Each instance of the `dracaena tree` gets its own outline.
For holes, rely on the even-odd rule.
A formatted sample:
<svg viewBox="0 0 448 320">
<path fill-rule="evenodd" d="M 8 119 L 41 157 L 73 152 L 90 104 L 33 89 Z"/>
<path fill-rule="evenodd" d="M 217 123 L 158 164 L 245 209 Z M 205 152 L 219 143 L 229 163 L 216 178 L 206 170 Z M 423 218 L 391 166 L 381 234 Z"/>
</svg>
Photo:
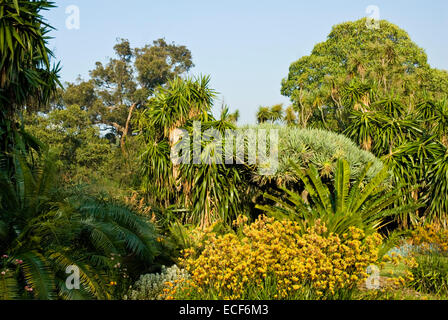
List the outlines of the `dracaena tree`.
<svg viewBox="0 0 448 320">
<path fill-rule="evenodd" d="M 52 53 L 47 47 L 48 32 L 53 28 L 46 23 L 41 13 L 53 7 L 53 2 L 47 1 L 4 0 L 0 2 L 0 153 L 0 157 L 9 161 L 6 155 L 11 153 L 17 145 L 17 139 L 22 139 L 24 148 L 34 145 L 31 138 L 22 131 L 19 122 L 19 116 L 24 108 L 30 109 L 46 104 L 59 84 L 58 77 L 59 65 L 52 66 Z M 9 163 L 8 167 L 12 167 L 12 163 Z"/>
<path fill-rule="evenodd" d="M 217 220 L 224 220 L 228 221 L 230 217 L 236 216 L 239 199 L 237 187 L 240 183 L 240 178 L 235 168 L 230 168 L 218 161 L 203 158 L 202 154 L 215 154 L 216 141 L 211 138 L 209 143 L 202 143 L 199 150 L 194 150 L 189 145 L 191 155 L 198 152 L 200 156 L 200 163 L 193 163 L 191 157 L 187 164 L 174 164 L 171 158 L 171 152 L 173 148 L 181 139 L 177 129 L 185 129 L 192 137 L 194 128 L 193 122 L 198 120 L 201 124 L 201 131 L 195 134 L 204 135 L 203 131 L 213 128 L 222 134 L 228 129 L 235 128 L 227 108 L 223 108 L 220 119 L 215 119 L 211 113 L 215 91 L 209 88 L 210 77 L 202 77 L 194 79 L 185 79 L 177 78 L 169 82 L 166 87 L 160 87 L 153 98 L 149 102 L 146 109 L 139 114 L 138 125 L 140 136 L 145 140 L 145 148 L 141 155 L 142 167 L 142 189 L 150 201 L 166 208 L 172 206 L 188 210 L 188 216 L 183 215 L 183 220 L 206 226 Z"/>
</svg>

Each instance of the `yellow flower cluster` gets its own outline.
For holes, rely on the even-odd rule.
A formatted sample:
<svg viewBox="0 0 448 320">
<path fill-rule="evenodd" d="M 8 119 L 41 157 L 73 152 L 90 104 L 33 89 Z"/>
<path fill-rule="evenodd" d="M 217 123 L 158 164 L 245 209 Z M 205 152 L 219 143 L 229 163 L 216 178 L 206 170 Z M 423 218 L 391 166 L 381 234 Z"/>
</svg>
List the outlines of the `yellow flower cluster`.
<svg viewBox="0 0 448 320">
<path fill-rule="evenodd" d="M 442 227 L 440 224 L 433 223 L 418 227 L 414 231 L 412 235 L 412 244 L 421 246 L 424 249 L 429 249 L 431 245 L 444 252 L 448 252 L 448 229 Z"/>
<path fill-rule="evenodd" d="M 341 237 L 332 233 L 325 237 L 326 227 L 319 222 L 305 232 L 301 232 L 298 224 L 291 221 L 277 221 L 271 218 L 262 217 L 252 224 L 244 226 L 242 236 L 231 233 L 220 236 L 211 233 L 204 242 L 203 250 L 188 249 L 184 251 L 184 255 L 180 262 L 181 266 L 187 270 L 191 276 L 191 284 L 198 292 L 213 290 L 219 299 L 244 299 L 247 288 L 254 287 L 261 291 L 268 278 L 276 281 L 277 298 L 282 299 L 293 297 L 306 288 L 311 288 L 315 295 L 323 297 L 334 294 L 336 290 L 355 287 L 368 276 L 366 272 L 368 266 L 377 262 L 378 248 L 382 241 L 381 235 L 375 234 L 367 237 L 361 230 L 353 228 Z"/>
<path fill-rule="evenodd" d="M 185 284 L 191 284 L 191 281 L 186 279 L 180 279 L 172 281 L 168 281 L 164 283 L 165 289 L 164 287 L 162 294 L 158 297 L 164 300 L 174 300 L 177 293 L 179 289 L 183 288 Z"/>
<path fill-rule="evenodd" d="M 418 266 L 416 259 L 412 255 L 405 257 L 400 254 L 394 252 L 384 256 L 380 265 L 383 267 L 387 264 L 390 266 L 386 269 L 390 276 L 384 278 L 384 289 L 397 289 L 401 287 L 405 287 L 409 282 L 414 281 L 413 273 L 409 270 Z M 400 269 L 404 268 L 404 270 Z"/>
</svg>

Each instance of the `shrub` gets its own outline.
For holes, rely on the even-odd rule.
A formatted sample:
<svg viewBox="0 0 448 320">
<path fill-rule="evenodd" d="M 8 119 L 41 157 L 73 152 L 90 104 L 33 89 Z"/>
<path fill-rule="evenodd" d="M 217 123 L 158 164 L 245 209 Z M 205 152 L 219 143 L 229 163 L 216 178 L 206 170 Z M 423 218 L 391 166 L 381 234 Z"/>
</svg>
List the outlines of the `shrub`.
<svg viewBox="0 0 448 320">
<path fill-rule="evenodd" d="M 423 226 L 420 226 L 415 229 L 412 234 L 412 242 L 415 246 L 419 246 L 421 250 L 427 251 L 436 250 L 442 252 L 448 252 L 448 229 L 444 228 L 440 224 L 434 223 Z"/>
<path fill-rule="evenodd" d="M 401 189 L 388 190 L 384 182 L 388 175 L 387 167 L 385 167 L 366 184 L 362 183 L 373 163 L 367 165 L 358 179 L 351 184 L 350 178 L 351 172 L 348 162 L 341 158 L 336 165 L 334 184 L 330 189 L 322 180 L 317 169 L 313 164 L 305 173 L 296 165 L 292 164 L 296 174 L 304 185 L 308 195 L 304 200 L 304 195 L 287 189 L 283 187 L 284 197 L 280 198 L 267 194 L 263 195 L 268 199 L 274 201 L 275 205 L 269 206 L 256 205 L 258 208 L 277 218 L 287 218 L 299 221 L 305 225 L 312 224 L 318 219 L 324 222 L 330 231 L 340 235 L 346 232 L 350 226 L 355 226 L 368 233 L 376 231 L 384 225 L 384 220 L 389 217 L 395 217 L 400 214 L 409 212 L 415 209 L 414 205 L 401 206 L 393 208 L 389 207 L 401 197 Z"/>
<path fill-rule="evenodd" d="M 128 279 L 152 269 L 162 255 L 162 245 L 157 241 L 158 233 L 154 225 L 119 202 L 107 198 L 89 195 L 75 189 L 66 190 L 61 187 L 57 178 L 54 158 L 50 155 L 43 158 L 39 164 L 31 169 L 20 155 L 15 155 L 16 167 L 13 179 L 0 169 L 0 257 L 0 299 L 72 299 L 76 300 L 93 298 L 100 299 L 111 299 L 123 296 L 122 289 L 128 289 Z M 69 290 L 66 285 L 67 274 L 66 269 L 71 266 L 79 268 L 80 290 Z"/>
<path fill-rule="evenodd" d="M 188 273 L 183 269 L 179 269 L 178 265 L 174 265 L 168 268 L 162 265 L 161 273 L 142 275 L 138 281 L 131 287 L 128 293 L 124 298 L 124 300 L 162 300 L 168 298 L 166 293 L 181 284 L 185 280 L 189 278 Z"/>
<path fill-rule="evenodd" d="M 303 129 L 296 127 L 283 127 L 265 124 L 254 127 L 254 129 L 279 129 L 279 144 L 278 148 L 279 160 L 279 167 L 274 177 L 259 176 L 255 171 L 255 179 L 262 183 L 272 178 L 283 181 L 295 180 L 293 164 L 306 168 L 311 164 L 318 168 L 319 172 L 323 175 L 328 176 L 332 176 L 336 167 L 337 160 L 343 158 L 349 163 L 352 179 L 358 178 L 362 173 L 363 169 L 368 163 L 373 163 L 367 174 L 366 178 L 370 179 L 380 172 L 383 167 L 382 162 L 371 153 L 361 149 L 352 141 L 343 135 L 324 130 L 316 129 Z"/>
<path fill-rule="evenodd" d="M 210 235 L 204 244 L 204 249 L 200 252 L 194 249 L 185 250 L 180 265 L 190 273 L 191 279 L 181 290 L 177 290 L 175 297 L 182 299 L 188 298 L 197 299 L 332 299 L 350 295 L 367 276 L 366 270 L 368 266 L 377 262 L 378 248 L 382 241 L 379 234 L 367 236 L 360 230 L 354 227 L 342 236 L 331 234 L 324 236 L 327 228 L 319 222 L 302 234 L 298 223 L 290 221 L 278 221 L 263 216 L 251 225 L 241 226 L 240 232 L 216 236 Z"/>
<path fill-rule="evenodd" d="M 428 254 L 420 254 L 415 256 L 417 265 L 410 269 L 411 272 L 414 279 L 409 285 L 419 291 L 426 293 L 433 293 L 439 295 L 448 295 L 448 258 L 433 252 Z"/>
</svg>

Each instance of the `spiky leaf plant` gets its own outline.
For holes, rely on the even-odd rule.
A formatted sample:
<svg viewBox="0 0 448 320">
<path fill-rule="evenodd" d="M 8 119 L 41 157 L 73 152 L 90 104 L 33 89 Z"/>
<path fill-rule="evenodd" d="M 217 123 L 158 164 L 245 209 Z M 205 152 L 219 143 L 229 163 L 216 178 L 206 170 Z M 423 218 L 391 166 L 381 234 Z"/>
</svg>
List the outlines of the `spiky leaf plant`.
<svg viewBox="0 0 448 320">
<path fill-rule="evenodd" d="M 57 185 L 54 159 L 50 156 L 45 158 L 39 166 L 31 169 L 19 153 L 14 157 L 16 174 L 10 178 L 5 170 L 0 170 L 0 297 L 7 299 L 110 299 L 115 296 L 110 283 L 119 282 L 118 275 L 123 283 L 123 274 L 118 274 L 117 263 L 131 269 L 134 265 L 150 267 L 160 250 L 155 229 L 150 223 L 121 204 L 76 193 L 54 192 Z M 70 290 L 66 285 L 67 269 L 70 265 L 79 269 L 80 283 L 80 290 Z"/>
<path fill-rule="evenodd" d="M 274 205 L 257 206 L 270 215 L 282 219 L 287 218 L 302 222 L 304 231 L 309 226 L 314 224 L 318 219 L 326 224 L 328 231 L 341 235 L 347 232 L 349 227 L 354 226 L 370 233 L 384 226 L 386 218 L 396 216 L 404 212 L 412 211 L 417 206 L 413 204 L 397 207 L 390 207 L 395 201 L 401 197 L 401 188 L 396 188 L 390 191 L 384 183 L 389 174 L 387 166 L 382 168 L 369 182 L 365 183 L 365 177 L 372 164 L 370 163 L 365 166 L 359 178 L 352 182 L 350 180 L 350 168 L 347 160 L 341 159 L 337 162 L 333 188 L 329 187 L 323 183 L 316 167 L 312 165 L 305 171 L 293 163 L 296 174 L 300 177 L 300 181 L 304 184 L 306 193 L 301 193 L 282 187 L 285 197 L 278 197 L 265 193 L 266 198 L 273 201 Z"/>
</svg>

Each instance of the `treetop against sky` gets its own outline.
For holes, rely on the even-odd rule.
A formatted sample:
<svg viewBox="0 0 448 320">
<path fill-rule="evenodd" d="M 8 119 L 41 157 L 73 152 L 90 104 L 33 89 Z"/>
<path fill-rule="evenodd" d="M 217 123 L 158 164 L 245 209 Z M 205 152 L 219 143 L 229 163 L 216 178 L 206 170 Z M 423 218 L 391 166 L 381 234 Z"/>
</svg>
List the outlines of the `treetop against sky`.
<svg viewBox="0 0 448 320">
<path fill-rule="evenodd" d="M 62 0 L 55 2 L 59 7 L 45 14 L 50 23 L 58 29 L 50 34 L 55 38 L 50 42 L 56 56 L 62 63 L 62 81 L 74 82 L 79 75 L 86 80 L 90 70 L 94 69 L 96 61 L 106 62 L 108 58 L 113 56 L 113 48 L 117 38 L 128 38 L 133 47 L 142 47 L 159 38 L 185 46 L 192 52 L 195 67 L 190 70 L 190 75 L 207 74 L 212 75 L 212 86 L 218 90 L 220 97 L 232 110 L 239 109 L 241 113 L 241 123 L 254 123 L 254 115 L 259 105 L 288 104 L 290 99 L 281 95 L 281 80 L 287 76 L 290 65 L 303 56 L 309 55 L 316 44 L 325 41 L 333 26 L 346 21 L 354 21 L 364 17 L 386 19 L 407 32 L 412 41 L 425 50 L 431 67 L 448 70 L 446 31 L 448 27 L 448 2 L 441 0 L 428 2 L 403 0 L 391 1 L 349 1 L 339 2 L 319 0 L 311 1 L 282 0 L 276 1 L 185 1 L 177 0 L 164 2 L 141 0 L 131 0 L 125 9 L 119 2 L 103 0 Z M 79 26 L 72 18 L 79 12 Z M 222 104 L 217 103 L 215 110 Z"/>
</svg>

